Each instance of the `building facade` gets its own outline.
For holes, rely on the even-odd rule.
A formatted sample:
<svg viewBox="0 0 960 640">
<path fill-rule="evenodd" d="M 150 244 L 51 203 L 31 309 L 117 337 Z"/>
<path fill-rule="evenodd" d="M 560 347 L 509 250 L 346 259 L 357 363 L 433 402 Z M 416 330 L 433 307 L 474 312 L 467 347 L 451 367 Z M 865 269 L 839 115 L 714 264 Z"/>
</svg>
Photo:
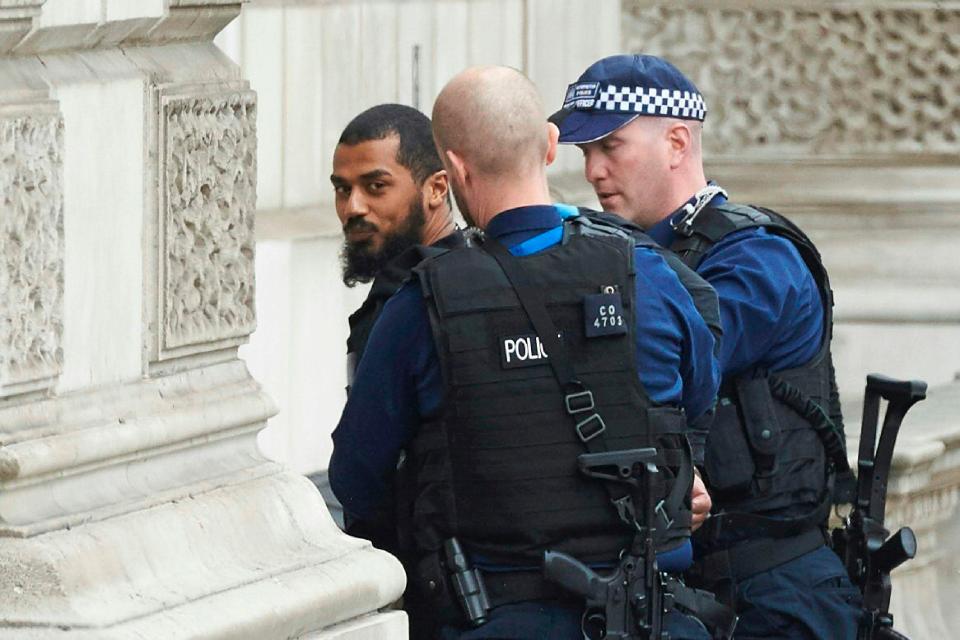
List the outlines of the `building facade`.
<svg viewBox="0 0 960 640">
<path fill-rule="evenodd" d="M 739 201 L 768 205 L 794 218 L 820 246 L 836 291 L 835 357 L 853 447 L 864 375 L 872 370 L 931 383 L 930 398 L 911 412 L 904 425 L 890 488 L 889 523 L 917 528 L 921 553 L 895 573 L 894 610 L 900 628 L 914 639 L 951 637 L 960 622 L 960 548 L 960 259 L 960 1 L 638 0 L 10 0 L 0 0 L 0 370 L 0 638 L 404 638 L 405 615 L 385 608 L 403 592 L 404 574 L 394 559 L 340 533 L 306 474 L 326 468 L 332 431 L 344 402 L 346 318 L 366 293 L 341 285 L 338 255 L 341 239 L 328 178 L 336 139 L 353 115 L 379 102 L 405 102 L 429 113 L 438 90 L 468 64 L 508 64 L 526 72 L 538 84 L 548 108 L 559 105 L 567 84 L 596 58 L 627 50 L 665 55 L 695 80 L 710 105 L 705 138 L 709 174 Z M 550 175 L 557 200 L 595 206 L 576 149 L 564 148 Z"/>
</svg>

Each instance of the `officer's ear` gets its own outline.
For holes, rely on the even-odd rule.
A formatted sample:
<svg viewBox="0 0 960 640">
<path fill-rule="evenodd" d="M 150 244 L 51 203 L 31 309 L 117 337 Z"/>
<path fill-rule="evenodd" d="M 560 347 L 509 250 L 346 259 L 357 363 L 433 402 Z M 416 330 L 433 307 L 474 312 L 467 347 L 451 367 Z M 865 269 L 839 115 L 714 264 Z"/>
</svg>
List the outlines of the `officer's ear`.
<svg viewBox="0 0 960 640">
<path fill-rule="evenodd" d="M 675 169 L 680 166 L 691 152 L 693 141 L 693 137 L 690 128 L 685 122 L 679 121 L 672 121 L 668 126 L 666 133 L 666 138 L 669 149 L 669 159 L 671 169 Z"/>
<path fill-rule="evenodd" d="M 556 158 L 558 150 L 558 143 L 560 134 L 559 129 L 554 123 L 548 121 L 547 126 L 548 146 L 545 158 L 545 165 L 548 166 L 554 162 Z"/>
<path fill-rule="evenodd" d="M 458 184 L 462 185 L 466 185 L 470 175 L 462 157 L 452 150 L 445 150 L 444 153 L 446 161 L 445 165 L 449 174 L 449 179 Z"/>
<path fill-rule="evenodd" d="M 448 177 L 446 170 L 439 170 L 427 177 L 421 189 L 424 200 L 425 207 L 431 209 L 439 208 L 447 199 L 449 190 Z"/>
</svg>

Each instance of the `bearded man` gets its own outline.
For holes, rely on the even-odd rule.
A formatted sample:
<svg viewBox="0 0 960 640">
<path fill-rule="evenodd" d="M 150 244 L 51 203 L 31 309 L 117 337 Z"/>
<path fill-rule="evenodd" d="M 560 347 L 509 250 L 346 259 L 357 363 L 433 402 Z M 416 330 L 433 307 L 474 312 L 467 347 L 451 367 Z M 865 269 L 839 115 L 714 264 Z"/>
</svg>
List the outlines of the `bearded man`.
<svg viewBox="0 0 960 640">
<path fill-rule="evenodd" d="M 430 119 L 418 110 L 400 104 L 381 104 L 360 113 L 344 129 L 334 152 L 331 182 L 335 191 L 335 209 L 344 232 L 344 243 L 341 253 L 344 283 L 349 287 L 373 281 L 365 302 L 349 317 L 350 333 L 347 342 L 348 393 L 371 332 L 386 302 L 410 276 L 412 269 L 428 256 L 464 245 L 464 238 L 454 223 L 448 191 L 448 179 L 434 145 Z M 345 529 L 350 535 L 371 539 L 376 547 L 397 553 L 395 505 L 388 502 L 378 514 L 363 520 L 346 518 Z"/>
<path fill-rule="evenodd" d="M 344 232 L 344 243 L 341 255 L 344 283 L 349 287 L 374 281 L 367 299 L 349 318 L 350 332 L 347 342 L 349 386 L 373 326 L 385 302 L 400 286 L 416 265 L 434 249 L 448 249 L 463 245 L 463 237 L 456 228 L 450 206 L 447 177 L 433 142 L 430 118 L 415 109 L 400 104 L 381 104 L 357 115 L 344 129 L 334 153 L 331 182 L 335 191 L 336 212 Z"/>
</svg>

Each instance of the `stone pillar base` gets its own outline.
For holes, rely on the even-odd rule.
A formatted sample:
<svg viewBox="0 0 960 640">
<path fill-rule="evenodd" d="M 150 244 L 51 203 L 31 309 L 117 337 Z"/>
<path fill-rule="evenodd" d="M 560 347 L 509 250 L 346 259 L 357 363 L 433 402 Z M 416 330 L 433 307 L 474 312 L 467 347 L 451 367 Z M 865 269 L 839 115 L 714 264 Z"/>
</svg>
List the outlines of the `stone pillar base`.
<svg viewBox="0 0 960 640">
<path fill-rule="evenodd" d="M 279 639 L 294 638 L 406 638 L 406 621 L 403 612 L 375 613 L 403 593 L 404 574 L 397 560 L 362 541 L 344 536 L 337 528 L 311 481 L 261 457 L 255 449 L 255 434 L 271 409 L 239 362 L 126 386 L 126 392 L 97 396 L 87 393 L 52 401 L 39 409 L 49 416 L 87 417 L 93 424 L 8 445 L 3 451 L 8 482 L 0 503 L 4 527 L 0 541 L 0 638 L 45 638 L 221 638 Z M 58 469 L 56 456 L 40 459 L 39 448 L 54 445 L 65 465 Z M 124 409 L 135 405 L 150 412 L 129 415 Z M 83 443 L 94 438 L 104 446 L 87 450 Z M 220 382 L 198 390 L 201 380 Z M 105 420 L 105 416 L 126 414 L 121 420 Z"/>
<path fill-rule="evenodd" d="M 318 633 L 312 633 L 302 636 L 300 640 L 382 640 L 386 638 L 404 639 L 408 637 L 407 618 L 403 611 L 394 610 L 370 615 L 365 617 L 342 624 Z"/>
<path fill-rule="evenodd" d="M 5 541 L 0 550 L 0 636 L 11 640 L 49 638 L 105 639 L 164 638 L 295 638 L 366 613 L 370 602 L 389 603 L 402 581 L 381 579 L 384 575 L 396 577 L 397 561 L 361 541 L 338 535 L 318 493 L 309 481 L 269 463 L 245 473 L 245 480 L 132 513 L 30 538 Z M 371 615 L 309 638 L 383 638 L 376 630 L 388 627 L 406 628 L 404 615 Z M 406 637 L 393 630 L 391 637 Z"/>
</svg>

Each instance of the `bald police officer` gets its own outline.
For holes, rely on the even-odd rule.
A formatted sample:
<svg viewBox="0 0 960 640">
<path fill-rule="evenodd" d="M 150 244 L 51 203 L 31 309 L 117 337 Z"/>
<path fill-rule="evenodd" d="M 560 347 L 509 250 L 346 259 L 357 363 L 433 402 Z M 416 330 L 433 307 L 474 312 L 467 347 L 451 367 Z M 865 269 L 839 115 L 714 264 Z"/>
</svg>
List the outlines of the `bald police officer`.
<svg viewBox="0 0 960 640">
<path fill-rule="evenodd" d="M 703 97 L 691 81 L 666 60 L 649 55 L 621 55 L 602 59 L 589 67 L 568 89 L 562 109 L 550 118 L 560 127 L 560 143 L 575 144 L 583 151 L 586 175 L 603 207 L 641 226 L 659 243 L 670 248 L 715 287 L 720 299 L 723 339 L 720 352 L 723 381 L 716 417 L 707 439 L 705 474 L 715 513 L 697 535 L 698 562 L 694 578 L 734 603 L 740 615 L 737 638 L 856 638 L 860 599 L 838 557 L 824 543 L 835 474 L 833 461 L 844 455 L 842 423 L 830 356 L 832 293 L 819 254 L 808 238 L 786 218 L 768 210 L 731 203 L 722 187 L 705 180 L 701 150 L 701 128 L 707 112 Z"/>
<path fill-rule="evenodd" d="M 416 278 L 389 300 L 376 324 L 337 429 L 330 467 L 331 484 L 347 512 L 362 518 L 390 498 L 383 483 L 406 448 L 414 498 L 409 525 L 419 561 L 408 566 L 411 599 L 428 605 L 409 609 L 415 637 L 581 640 L 584 598 L 544 579 L 541 566 L 545 550 L 564 552 L 600 571 L 616 567 L 645 516 L 621 498 L 619 515 L 603 483 L 578 471 L 578 456 L 603 448 L 619 455 L 642 447 L 657 446 L 657 470 L 649 486 L 656 495 L 657 557 L 664 567 L 680 570 L 689 564 L 690 489 L 692 476 L 685 436 L 687 418 L 699 417 L 712 406 L 719 375 L 713 354 L 714 338 L 678 278 L 655 248 L 593 225 L 573 207 L 550 204 L 545 167 L 555 156 L 557 131 L 546 119 L 534 86 L 516 70 L 490 67 L 469 69 L 453 79 L 438 96 L 433 115 L 435 136 L 463 217 L 486 232 L 484 246 L 454 250 L 426 261 L 415 270 Z M 665 627 L 675 639 L 709 637 L 700 622 L 674 609 Z M 476 591 L 458 601 L 449 584 L 475 570 L 486 584 L 489 610 Z M 429 629 L 430 618 L 440 620 L 442 629 Z M 630 465 L 630 475 L 647 467 Z"/>
</svg>

